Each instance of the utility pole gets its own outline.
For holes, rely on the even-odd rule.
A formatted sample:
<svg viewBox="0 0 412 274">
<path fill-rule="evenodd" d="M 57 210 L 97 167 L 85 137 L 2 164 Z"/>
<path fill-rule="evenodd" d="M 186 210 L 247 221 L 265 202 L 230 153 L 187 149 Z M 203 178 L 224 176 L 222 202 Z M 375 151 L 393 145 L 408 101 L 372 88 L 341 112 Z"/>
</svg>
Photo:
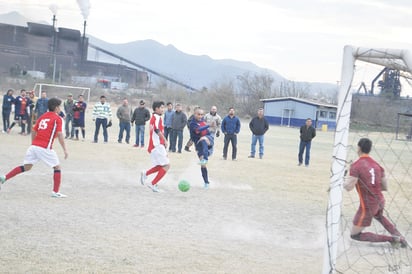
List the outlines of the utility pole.
<svg viewBox="0 0 412 274">
<path fill-rule="evenodd" d="M 53 61 L 53 69 L 52 82 L 55 83 L 56 67 L 56 35 L 55 24 L 56 20 L 56 16 L 54 13 L 53 18 L 53 43 L 52 47 Z"/>
<path fill-rule="evenodd" d="M 57 38 L 56 25 L 56 21 L 57 21 L 56 17 L 57 11 L 57 6 L 55 5 L 50 5 L 49 9 L 52 11 L 53 15 L 53 20 L 52 18 L 53 26 L 53 32 L 52 47 L 53 65 L 52 82 L 55 83 L 56 73 L 56 61 L 57 63 L 56 56 Z"/>
</svg>

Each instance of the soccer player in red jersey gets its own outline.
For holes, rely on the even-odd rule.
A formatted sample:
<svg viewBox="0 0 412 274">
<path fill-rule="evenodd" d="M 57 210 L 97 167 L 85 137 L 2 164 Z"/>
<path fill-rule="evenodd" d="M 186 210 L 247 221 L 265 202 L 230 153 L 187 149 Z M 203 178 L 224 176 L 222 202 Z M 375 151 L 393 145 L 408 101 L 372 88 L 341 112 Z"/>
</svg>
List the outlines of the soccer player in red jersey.
<svg viewBox="0 0 412 274">
<path fill-rule="evenodd" d="M 401 247 L 406 247 L 407 243 L 405 239 L 396 228 L 394 224 L 386 218 L 383 214 L 385 204 L 385 200 L 382 191 L 387 190 L 387 182 L 384 170 L 376 161 L 369 156 L 372 146 L 372 141 L 367 138 L 361 138 L 358 143 L 358 151 L 359 159 L 354 162 L 350 168 L 350 176 L 345 179 L 344 188 L 349 191 L 356 187 L 359 196 L 360 204 L 356 214 L 353 220 L 353 225 L 351 231 L 351 238 L 358 241 L 379 242 L 389 242 L 393 244 L 400 243 Z M 362 232 L 366 227 L 371 226 L 372 218 L 377 219 L 391 235 L 384 235 L 368 232 Z"/>
<path fill-rule="evenodd" d="M 164 135 L 164 128 L 162 120 L 162 116 L 164 111 L 164 102 L 158 101 L 154 101 L 152 107 L 154 112 L 149 122 L 150 131 L 149 132 L 149 140 L 148 151 L 150 154 L 152 162 L 154 166 L 146 171 L 142 171 L 140 180 L 142 185 L 144 185 L 147 178 L 150 174 L 157 173 L 151 184 L 153 192 L 159 192 L 158 186 L 158 182 L 162 179 L 170 167 L 170 162 L 167 153 L 166 148 L 168 144 L 166 139 Z"/>
<path fill-rule="evenodd" d="M 204 113 L 203 109 L 199 108 L 195 110 L 194 117 L 190 123 L 190 136 L 194 143 L 196 148 L 197 154 L 199 158 L 199 163 L 201 166 L 201 172 L 204 182 L 204 188 L 208 189 L 209 185 L 208 172 L 206 165 L 207 165 L 209 156 L 212 154 L 214 142 L 214 139 L 209 130 L 209 128 L 216 128 L 216 122 L 213 120 L 209 126 L 204 119 Z"/>
<path fill-rule="evenodd" d="M 67 160 L 68 154 L 62 132 L 62 119 L 58 114 L 60 111 L 61 100 L 56 98 L 51 98 L 48 102 L 48 112 L 39 117 L 33 128 L 32 135 L 32 145 L 27 150 L 24 160 L 24 165 L 18 166 L 5 175 L 0 175 L 0 182 L 2 183 L 23 172 L 29 171 L 33 166 L 37 162 L 40 160 L 54 169 L 53 180 L 54 184 L 53 188 L 52 197 L 59 198 L 63 198 L 67 196 L 59 192 L 61 180 L 61 172 L 59 160 L 57 154 L 52 148 L 54 140 L 57 137 L 60 144 L 64 150 L 65 158 Z"/>
</svg>

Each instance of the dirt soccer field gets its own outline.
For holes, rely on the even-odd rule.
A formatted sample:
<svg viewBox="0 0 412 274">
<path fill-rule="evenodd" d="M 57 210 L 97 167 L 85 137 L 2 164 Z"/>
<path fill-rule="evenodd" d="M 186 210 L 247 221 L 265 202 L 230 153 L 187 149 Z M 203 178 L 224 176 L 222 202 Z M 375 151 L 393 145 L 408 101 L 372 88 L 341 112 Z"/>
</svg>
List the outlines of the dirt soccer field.
<svg viewBox="0 0 412 274">
<path fill-rule="evenodd" d="M 91 143 L 94 126 L 89 120 L 86 132 L 86 141 L 66 141 L 70 157 L 64 161 L 62 149 L 56 140 L 55 147 L 62 163 L 62 179 L 61 192 L 69 196 L 64 199 L 51 198 L 52 182 L 52 170 L 42 163 L 37 164 L 30 172 L 17 176 L 3 185 L 0 194 L 0 273 L 319 273 L 322 267 L 327 199 L 333 138 L 333 132 L 319 132 L 313 142 L 310 167 L 297 166 L 297 160 L 299 129 L 272 126 L 266 136 L 264 159 L 248 159 L 251 135 L 246 120 L 242 125 L 238 147 L 238 161 L 222 160 L 223 137 L 216 139 L 215 152 L 208 165 L 211 184 L 210 189 L 204 191 L 196 154 L 187 152 L 169 154 L 171 169 L 159 186 L 163 192 L 155 193 L 139 183 L 140 171 L 152 166 L 146 149 L 132 148 L 134 128 L 130 145 L 117 143 L 117 118 L 109 131 L 109 144 L 103 144 L 101 135 L 98 144 Z M 17 126 L 10 134 L 0 134 L 0 173 L 5 173 L 22 163 L 30 138 L 19 135 Z M 191 182 L 191 189 L 185 193 L 178 191 L 177 184 L 182 178 Z M 185 131 L 185 142 L 188 135 Z"/>
</svg>

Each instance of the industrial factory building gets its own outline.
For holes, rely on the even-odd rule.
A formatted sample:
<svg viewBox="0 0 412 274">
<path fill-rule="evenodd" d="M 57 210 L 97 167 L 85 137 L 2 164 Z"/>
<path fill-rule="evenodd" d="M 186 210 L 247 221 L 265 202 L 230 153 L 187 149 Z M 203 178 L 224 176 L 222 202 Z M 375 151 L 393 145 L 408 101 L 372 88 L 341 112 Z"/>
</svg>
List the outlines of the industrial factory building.
<svg viewBox="0 0 412 274">
<path fill-rule="evenodd" d="M 15 77 L 21 75 L 29 75 L 37 79 L 47 78 L 52 79 L 57 83 L 64 83 L 81 84 L 74 81 L 81 79 L 96 79 L 96 85 L 107 85 L 104 87 L 110 87 L 110 82 L 115 82 L 124 83 L 128 86 L 141 88 L 147 86 L 148 76 L 146 71 L 140 70 L 133 66 L 128 66 L 116 64 L 88 61 L 87 57 L 89 46 L 88 38 L 78 30 L 65 28 L 55 28 L 50 25 L 27 22 L 27 27 L 5 24 L 0 24 L 0 72 L 2 76 L 8 76 Z"/>
</svg>

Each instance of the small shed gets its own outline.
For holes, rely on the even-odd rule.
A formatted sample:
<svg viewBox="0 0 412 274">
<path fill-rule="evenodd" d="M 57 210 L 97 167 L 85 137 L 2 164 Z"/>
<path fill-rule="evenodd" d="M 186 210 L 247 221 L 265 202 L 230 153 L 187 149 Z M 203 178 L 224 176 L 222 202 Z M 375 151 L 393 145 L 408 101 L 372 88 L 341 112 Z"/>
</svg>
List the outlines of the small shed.
<svg viewBox="0 0 412 274">
<path fill-rule="evenodd" d="M 291 127 L 299 127 L 303 125 L 308 117 L 313 120 L 313 126 L 317 128 L 328 129 L 336 129 L 336 121 L 337 105 L 327 104 L 311 100 L 293 97 L 280 97 L 276 98 L 260 99 L 264 104 L 264 113 L 266 118 L 270 124 Z"/>
</svg>

